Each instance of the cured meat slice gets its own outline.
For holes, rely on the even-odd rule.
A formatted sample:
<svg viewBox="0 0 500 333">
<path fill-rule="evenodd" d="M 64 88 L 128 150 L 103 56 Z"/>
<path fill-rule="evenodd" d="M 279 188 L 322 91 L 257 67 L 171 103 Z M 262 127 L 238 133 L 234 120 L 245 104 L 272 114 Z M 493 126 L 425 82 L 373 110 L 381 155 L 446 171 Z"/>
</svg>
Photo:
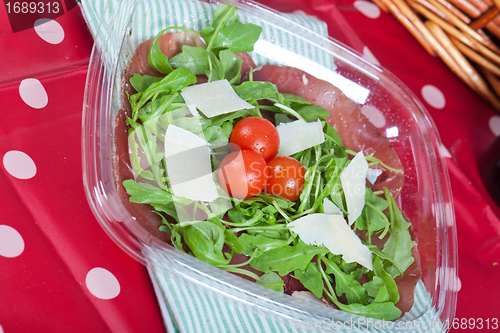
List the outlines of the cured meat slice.
<svg viewBox="0 0 500 333">
<path fill-rule="evenodd" d="M 403 171 L 403 166 L 398 156 L 388 140 L 379 129 L 372 124 L 366 116 L 362 114 L 357 105 L 342 93 L 339 89 L 328 82 L 319 79 L 297 68 L 274 65 L 265 65 L 253 70 L 253 81 L 267 81 L 275 84 L 280 92 L 297 95 L 314 104 L 319 105 L 330 112 L 331 116 L 327 120 L 336 129 L 344 145 L 355 152 L 363 151 L 366 156 L 372 154 L 391 168 Z M 375 189 L 380 190 L 387 186 L 395 198 L 399 193 L 404 183 L 404 172 L 396 172 L 377 165 L 383 171 L 374 185 Z"/>
</svg>

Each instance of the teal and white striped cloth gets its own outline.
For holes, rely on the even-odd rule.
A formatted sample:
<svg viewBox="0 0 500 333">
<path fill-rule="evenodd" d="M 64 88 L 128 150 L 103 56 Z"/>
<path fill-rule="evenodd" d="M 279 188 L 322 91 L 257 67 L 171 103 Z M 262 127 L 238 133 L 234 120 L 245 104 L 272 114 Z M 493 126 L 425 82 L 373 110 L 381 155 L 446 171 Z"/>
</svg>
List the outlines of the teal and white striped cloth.
<svg viewBox="0 0 500 333">
<path fill-rule="evenodd" d="M 177 258 L 185 261 L 188 254 L 182 254 L 176 258 L 175 254 L 151 248 L 147 255 L 153 266 L 149 270 L 168 332 L 236 332 L 260 333 L 281 332 L 354 332 L 358 333 L 427 332 L 444 332 L 444 327 L 432 305 L 432 300 L 422 281 L 418 282 L 415 292 L 414 304 L 411 310 L 402 318 L 394 322 L 373 319 L 352 315 L 328 308 L 315 302 L 299 300 L 272 290 L 267 290 L 247 281 L 238 281 L 233 285 L 229 284 L 236 279 L 228 273 L 212 267 L 204 269 L 205 263 L 197 263 L 189 258 L 189 266 L 177 263 Z M 292 308 L 302 301 L 298 309 Z M 164 269 L 168 265 L 173 269 Z"/>
<path fill-rule="evenodd" d="M 168 333 L 181 332 L 198 333 L 211 332 L 342 332 L 443 332 L 444 329 L 430 297 L 422 282 L 418 283 L 415 293 L 415 302 L 412 310 L 397 322 L 387 322 L 354 316 L 307 301 L 301 301 L 242 280 L 234 284 L 235 278 L 229 274 L 200 262 L 188 255 L 171 250 L 159 250 L 148 247 L 144 254 L 151 263 L 149 269 Z M 108 78 L 120 82 L 121 71 L 128 62 L 135 48 L 143 41 L 149 39 L 168 26 L 183 26 L 199 31 L 209 24 L 214 5 L 190 0 L 107 0 L 81 0 L 82 11 L 95 41 L 96 48 L 103 58 L 108 73 L 116 73 Z M 333 57 L 329 52 L 327 26 L 316 18 L 304 15 L 287 14 L 281 17 L 269 12 L 256 16 L 251 14 L 251 5 L 239 10 L 240 21 L 254 23 L 263 27 L 261 38 L 251 56 L 258 65 L 269 63 L 284 64 L 300 68 L 320 78 L 327 71 L 332 78 L 336 75 Z M 293 31 L 298 30 L 300 24 L 300 33 L 295 34 L 282 30 L 279 25 L 285 25 Z M 315 46 L 311 47 L 308 41 L 315 39 Z M 115 84 L 115 90 L 122 85 Z M 349 91 L 343 91 L 349 96 Z"/>
<path fill-rule="evenodd" d="M 124 63 L 129 59 L 135 48 L 143 41 L 153 37 L 164 28 L 171 26 L 181 26 L 199 31 L 209 25 L 214 5 L 209 3 L 192 1 L 158 0 L 149 1 L 133 0 L 111 0 L 107 1 L 89 0 L 82 0 L 81 5 L 83 14 L 98 47 L 112 66 L 119 60 Z M 333 58 L 319 48 L 311 48 L 307 46 L 308 35 L 306 31 L 323 36 L 328 36 L 326 24 L 314 17 L 294 14 L 284 14 L 285 19 L 294 24 L 299 24 L 303 29 L 300 35 L 293 35 L 285 32 L 277 26 L 269 24 L 263 26 L 263 31 L 255 51 L 250 53 L 255 62 L 259 64 L 272 63 L 282 63 L 293 61 L 299 66 L 301 62 L 305 61 L 316 64 L 324 68 L 335 69 Z M 240 11 L 240 20 L 244 23 L 254 23 L 262 26 L 261 22 L 265 18 L 246 15 Z M 304 57 L 299 58 L 295 55 L 296 60 L 291 59 L 291 53 L 300 54 Z M 275 44 L 280 46 L 280 53 L 276 54 Z M 269 20 L 274 18 L 271 14 Z"/>
</svg>

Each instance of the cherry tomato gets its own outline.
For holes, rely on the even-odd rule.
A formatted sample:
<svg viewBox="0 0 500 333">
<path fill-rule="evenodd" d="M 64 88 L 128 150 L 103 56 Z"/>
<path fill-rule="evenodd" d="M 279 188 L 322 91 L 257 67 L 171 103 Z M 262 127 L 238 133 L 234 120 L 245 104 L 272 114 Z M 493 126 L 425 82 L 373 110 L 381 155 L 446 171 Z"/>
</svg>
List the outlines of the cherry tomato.
<svg viewBox="0 0 500 333">
<path fill-rule="evenodd" d="M 230 143 L 237 145 L 242 150 L 247 149 L 255 151 L 262 154 L 266 163 L 277 155 L 280 143 L 279 136 L 277 129 L 269 120 L 258 117 L 247 117 L 239 121 L 234 127 L 229 139 Z"/>
<path fill-rule="evenodd" d="M 222 160 L 218 173 L 220 183 L 224 190 L 234 197 L 242 199 L 251 197 L 260 193 L 265 187 L 269 175 L 267 164 L 261 155 L 251 150 L 243 150 L 230 153 Z"/>
<path fill-rule="evenodd" d="M 304 177 L 306 171 L 300 162 L 293 158 L 289 157 L 277 157 L 268 162 L 269 172 L 269 178 L 264 191 L 269 194 L 273 194 L 281 196 L 292 201 L 296 201 L 299 197 L 304 186 L 305 181 Z"/>
</svg>

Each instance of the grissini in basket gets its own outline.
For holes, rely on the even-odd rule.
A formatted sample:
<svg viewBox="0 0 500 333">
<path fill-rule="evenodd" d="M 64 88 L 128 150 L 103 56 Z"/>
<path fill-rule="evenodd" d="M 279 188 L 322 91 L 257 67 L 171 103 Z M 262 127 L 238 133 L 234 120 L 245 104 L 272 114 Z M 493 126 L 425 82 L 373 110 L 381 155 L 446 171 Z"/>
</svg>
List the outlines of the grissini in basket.
<svg viewBox="0 0 500 333">
<path fill-rule="evenodd" d="M 454 0 L 450 1 L 442 0 L 378 0 L 377 3 L 385 10 L 389 10 L 408 30 L 419 42 L 430 55 L 440 57 L 445 64 L 468 86 L 492 106 L 495 110 L 500 111 L 500 101 L 495 79 L 500 75 L 500 49 L 494 41 L 494 37 L 498 38 L 500 30 L 497 24 L 500 20 L 496 3 L 487 4 L 479 0 L 469 1 Z M 482 29 L 488 29 L 489 35 Z"/>
</svg>

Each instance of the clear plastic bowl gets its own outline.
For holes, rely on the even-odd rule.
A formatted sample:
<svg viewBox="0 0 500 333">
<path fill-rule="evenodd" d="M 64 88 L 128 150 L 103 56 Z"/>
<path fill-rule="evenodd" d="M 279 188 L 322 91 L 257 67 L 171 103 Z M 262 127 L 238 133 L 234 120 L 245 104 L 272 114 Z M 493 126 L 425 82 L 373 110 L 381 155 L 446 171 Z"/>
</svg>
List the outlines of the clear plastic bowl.
<svg viewBox="0 0 500 333">
<path fill-rule="evenodd" d="M 274 37 L 264 36 L 252 55 L 257 63 L 270 62 L 298 67 L 335 84 L 362 108 L 375 107 L 382 115 L 386 122 L 378 127 L 389 139 L 405 167 L 405 185 L 397 200 L 399 205 L 410 220 L 419 241 L 419 249 L 422 260 L 422 287 L 429 301 L 397 321 L 406 322 L 425 318 L 425 323 L 452 322 L 455 314 L 457 283 L 457 242 L 451 189 L 446 166 L 442 153 L 442 144 L 435 126 L 427 111 L 413 93 L 388 71 L 368 63 L 354 52 L 330 38 L 326 38 L 292 21 L 288 17 L 250 1 L 229 2 L 238 7 L 240 14 L 254 23 L 268 27 L 275 32 Z M 200 293 L 210 290 L 222 298 L 254 307 L 255 311 L 286 320 L 351 320 L 355 316 L 307 302 L 298 302 L 290 296 L 278 293 L 242 279 L 204 263 L 158 240 L 142 228 L 120 200 L 115 182 L 114 145 L 115 118 L 121 103 L 122 72 L 140 42 L 152 37 L 161 30 L 173 24 L 158 24 L 160 12 L 156 4 L 164 2 L 167 11 L 175 0 L 161 0 L 154 2 L 135 0 L 127 0 L 120 3 L 120 9 L 109 15 L 103 15 L 89 66 L 83 109 L 83 176 L 87 199 L 97 219 L 109 236 L 127 253 L 149 267 L 168 276 L 182 279 Z M 182 21 L 196 30 L 210 23 L 189 11 Z M 400 325 L 398 330 L 413 330 L 413 325 Z M 313 49 L 320 53 L 300 54 L 305 50 Z M 197 3 L 195 7 L 210 5 Z M 150 28 L 137 29 L 138 25 Z"/>
</svg>

